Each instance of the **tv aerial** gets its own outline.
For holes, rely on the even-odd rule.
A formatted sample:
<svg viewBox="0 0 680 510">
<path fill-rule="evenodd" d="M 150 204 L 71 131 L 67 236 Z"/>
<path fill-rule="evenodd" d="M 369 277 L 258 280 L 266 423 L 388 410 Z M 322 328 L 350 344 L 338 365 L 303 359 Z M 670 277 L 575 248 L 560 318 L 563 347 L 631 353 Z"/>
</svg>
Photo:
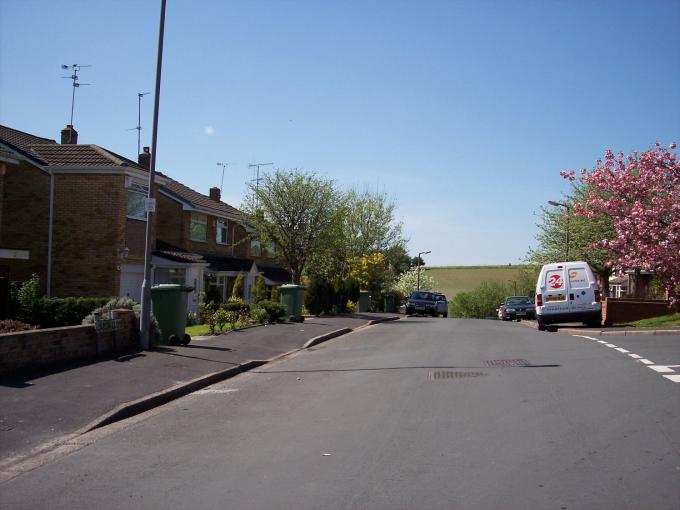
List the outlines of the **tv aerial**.
<svg viewBox="0 0 680 510">
<path fill-rule="evenodd" d="M 73 73 L 69 76 L 62 76 L 62 78 L 67 79 L 71 79 L 73 88 L 72 97 L 71 113 L 69 125 L 73 126 L 74 107 L 75 97 L 75 92 L 78 87 L 83 86 L 92 85 L 88 83 L 79 83 L 79 78 L 78 73 L 82 68 L 93 67 L 90 65 L 82 65 L 76 64 L 68 65 L 62 64 L 60 69 L 66 70 L 71 69 Z"/>
<path fill-rule="evenodd" d="M 137 154 L 140 154 L 141 148 L 141 132 L 142 128 L 141 123 L 141 101 L 143 96 L 150 94 L 150 92 L 143 93 L 137 93 L 138 99 L 138 123 L 136 127 L 128 129 L 128 131 L 135 130 L 138 132 L 137 137 L 137 146 L 138 144 Z"/>
</svg>

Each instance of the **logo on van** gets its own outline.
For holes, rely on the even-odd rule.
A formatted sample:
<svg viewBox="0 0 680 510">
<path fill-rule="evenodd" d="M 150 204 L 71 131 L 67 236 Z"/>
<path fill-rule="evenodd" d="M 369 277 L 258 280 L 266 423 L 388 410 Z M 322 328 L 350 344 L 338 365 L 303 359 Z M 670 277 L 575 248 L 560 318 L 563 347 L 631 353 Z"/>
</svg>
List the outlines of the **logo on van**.
<svg viewBox="0 0 680 510">
<path fill-rule="evenodd" d="M 578 274 L 578 272 L 576 271 L 572 271 L 569 273 L 570 277 L 571 278 L 575 278 Z"/>
<path fill-rule="evenodd" d="M 550 276 L 549 284 L 550 288 L 555 289 L 559 289 L 563 287 L 563 280 L 560 274 L 554 274 Z"/>
</svg>

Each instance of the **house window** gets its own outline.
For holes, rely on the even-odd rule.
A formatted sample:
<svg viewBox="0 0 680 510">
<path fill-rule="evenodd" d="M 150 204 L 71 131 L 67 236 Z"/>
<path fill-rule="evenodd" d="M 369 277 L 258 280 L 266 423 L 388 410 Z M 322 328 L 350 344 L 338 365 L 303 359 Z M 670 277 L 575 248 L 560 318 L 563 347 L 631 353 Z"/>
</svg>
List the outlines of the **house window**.
<svg viewBox="0 0 680 510">
<path fill-rule="evenodd" d="M 206 242 L 207 224 L 207 216 L 202 214 L 195 213 L 191 213 L 190 234 L 191 241 Z"/>
<path fill-rule="evenodd" d="M 216 228 L 216 242 L 219 244 L 228 244 L 228 227 L 227 222 L 217 221 Z"/>
<path fill-rule="evenodd" d="M 145 195 L 127 190 L 127 217 L 130 218 L 142 220 L 146 220 L 145 201 Z"/>
<path fill-rule="evenodd" d="M 185 268 L 167 268 L 157 267 L 155 270 L 154 284 L 176 284 L 185 285 Z"/>
<path fill-rule="evenodd" d="M 251 256 L 261 256 L 261 248 L 260 241 L 258 240 L 253 239 L 250 243 L 250 252 Z"/>
<path fill-rule="evenodd" d="M 270 241 L 265 245 L 264 250 L 264 255 L 265 257 L 274 258 L 276 255 L 276 248 L 274 242 Z"/>
</svg>

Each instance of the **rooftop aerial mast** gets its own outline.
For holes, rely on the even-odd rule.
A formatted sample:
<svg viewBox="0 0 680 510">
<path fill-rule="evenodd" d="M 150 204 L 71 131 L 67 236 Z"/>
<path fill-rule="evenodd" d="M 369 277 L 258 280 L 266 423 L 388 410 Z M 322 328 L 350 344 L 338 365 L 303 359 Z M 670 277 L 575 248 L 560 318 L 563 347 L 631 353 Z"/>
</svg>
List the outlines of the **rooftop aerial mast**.
<svg viewBox="0 0 680 510">
<path fill-rule="evenodd" d="M 91 85 L 88 83 L 79 83 L 78 79 L 79 79 L 78 73 L 82 68 L 91 67 L 93 66 L 89 65 L 82 65 L 76 64 L 68 65 L 62 64 L 61 68 L 65 70 L 70 69 L 72 70 L 72 75 L 68 76 L 62 76 L 62 78 L 68 79 L 72 79 L 72 88 L 73 86 L 72 96 L 71 113 L 69 126 L 73 126 L 75 95 L 76 88 L 85 85 Z"/>
</svg>

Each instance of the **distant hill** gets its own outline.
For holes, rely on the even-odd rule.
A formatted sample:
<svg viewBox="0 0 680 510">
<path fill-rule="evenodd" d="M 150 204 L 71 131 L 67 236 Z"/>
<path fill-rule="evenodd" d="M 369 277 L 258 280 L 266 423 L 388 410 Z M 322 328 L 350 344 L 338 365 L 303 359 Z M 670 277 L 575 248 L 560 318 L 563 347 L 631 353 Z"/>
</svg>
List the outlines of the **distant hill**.
<svg viewBox="0 0 680 510">
<path fill-rule="evenodd" d="M 459 266 L 437 267 L 423 267 L 422 270 L 426 271 L 426 274 L 434 279 L 437 285 L 435 290 L 445 293 L 449 300 L 454 297 L 456 293 L 463 291 L 470 291 L 477 287 L 484 281 L 496 281 L 512 285 L 508 280 L 516 279 L 516 276 L 519 271 L 527 266 L 518 265 L 504 266 L 496 265 L 498 266 Z"/>
</svg>

